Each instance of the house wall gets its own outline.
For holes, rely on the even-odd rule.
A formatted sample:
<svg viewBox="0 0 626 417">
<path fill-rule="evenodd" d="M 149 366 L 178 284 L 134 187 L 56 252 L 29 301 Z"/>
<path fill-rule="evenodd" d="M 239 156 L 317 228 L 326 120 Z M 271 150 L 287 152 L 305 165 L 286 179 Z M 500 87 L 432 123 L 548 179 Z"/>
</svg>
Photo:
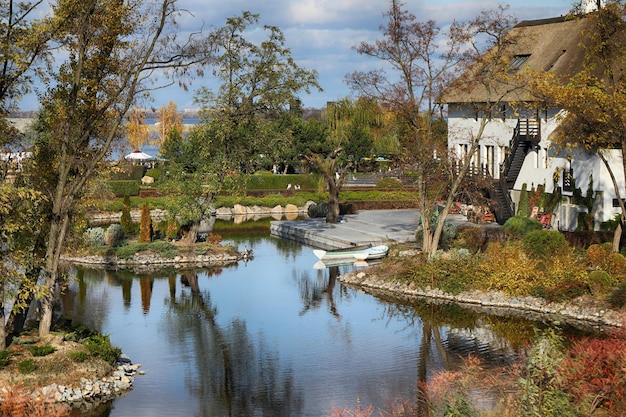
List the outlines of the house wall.
<svg viewBox="0 0 626 417">
<path fill-rule="evenodd" d="M 558 125 L 563 115 L 558 109 L 516 109 L 506 106 L 493 114 L 485 129 L 478 153 L 472 159 L 472 164 L 476 167 L 486 167 L 495 178 L 499 178 L 499 169 L 505 158 L 516 125 L 520 118 L 532 118 L 539 117 L 541 121 L 541 138 L 538 148 L 528 153 L 511 194 L 513 200 L 516 205 L 519 201 L 519 192 L 525 183 L 528 190 L 543 183 L 547 192 L 551 192 L 555 189 L 553 179 L 556 172 L 562 187 L 564 173 L 572 169 L 576 186 L 586 195 L 590 180 L 593 178 L 593 188 L 596 199 L 594 208 L 595 218 L 595 229 L 599 228 L 600 223 L 614 218 L 620 211 L 619 207 L 614 207 L 615 194 L 612 182 L 607 170 L 597 155 L 580 150 L 558 150 L 548 139 Z M 476 115 L 472 104 L 448 104 L 448 144 L 451 157 L 459 159 L 480 127 L 482 115 Z M 563 192 L 565 209 L 559 207 L 554 214 L 553 225 L 558 226 L 563 230 L 569 230 L 573 227 L 571 219 L 572 211 L 583 210 L 572 206 L 571 192 Z M 623 197 L 626 197 L 626 188 L 620 150 L 610 151 L 609 159 Z"/>
</svg>

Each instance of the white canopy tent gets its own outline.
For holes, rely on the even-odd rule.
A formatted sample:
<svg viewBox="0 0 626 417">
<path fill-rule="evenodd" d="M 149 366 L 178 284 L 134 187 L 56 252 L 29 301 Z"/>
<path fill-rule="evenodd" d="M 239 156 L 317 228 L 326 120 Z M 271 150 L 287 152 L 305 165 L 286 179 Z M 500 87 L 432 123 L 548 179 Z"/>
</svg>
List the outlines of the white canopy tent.
<svg viewBox="0 0 626 417">
<path fill-rule="evenodd" d="M 131 153 L 125 156 L 124 159 L 131 161 L 140 162 L 145 162 L 154 161 L 156 158 L 150 155 L 139 150 L 136 150 Z"/>
</svg>

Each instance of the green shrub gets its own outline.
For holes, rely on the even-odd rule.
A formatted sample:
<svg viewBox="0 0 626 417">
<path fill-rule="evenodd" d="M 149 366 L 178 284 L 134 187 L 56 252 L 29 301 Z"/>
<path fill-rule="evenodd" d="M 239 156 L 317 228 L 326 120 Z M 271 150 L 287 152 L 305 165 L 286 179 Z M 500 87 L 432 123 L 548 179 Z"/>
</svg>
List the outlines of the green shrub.
<svg viewBox="0 0 626 417">
<path fill-rule="evenodd" d="M 105 238 L 105 244 L 112 247 L 118 246 L 123 240 L 125 235 L 124 231 L 120 224 L 111 224 L 106 230 L 104 238 Z"/>
<path fill-rule="evenodd" d="M 115 254 L 118 258 L 125 259 L 133 258 L 134 254 L 145 250 L 151 250 L 163 257 L 171 259 L 178 255 L 177 246 L 169 242 L 163 241 L 157 241 L 149 243 L 133 243 L 119 247 L 115 249 Z"/>
<path fill-rule="evenodd" d="M 46 356 L 52 353 L 56 350 L 53 346 L 47 345 L 42 346 L 30 345 L 32 346 L 28 346 L 28 349 L 33 356 Z"/>
<path fill-rule="evenodd" d="M 123 231 L 127 234 L 134 234 L 136 227 L 133 223 L 130 211 L 131 206 L 130 197 L 127 193 L 123 199 L 123 204 L 122 213 L 120 219 L 120 224 Z"/>
<path fill-rule="evenodd" d="M 140 190 L 140 181 L 136 180 L 110 180 L 106 183 L 113 194 L 119 197 L 126 195 L 130 195 L 137 196 Z"/>
<path fill-rule="evenodd" d="M 592 294 L 595 296 L 596 295 L 606 294 L 613 286 L 613 280 L 610 274 L 603 270 L 594 270 L 589 273 L 587 281 Z"/>
<path fill-rule="evenodd" d="M 104 230 L 100 227 L 96 227 L 94 228 L 88 228 L 83 234 L 84 241 L 87 246 L 93 247 L 104 246 L 105 244 L 105 234 Z"/>
<path fill-rule="evenodd" d="M 89 357 L 88 353 L 84 351 L 76 351 L 68 353 L 68 357 L 74 362 L 78 363 L 82 363 L 86 361 Z"/>
<path fill-rule="evenodd" d="M 537 259 L 544 259 L 564 254 L 569 247 L 568 243 L 564 236 L 558 231 L 540 229 L 531 231 L 523 237 L 522 246 L 525 254 Z"/>
<path fill-rule="evenodd" d="M 36 367 L 36 363 L 33 359 L 29 358 L 18 362 L 18 369 L 21 374 L 26 374 L 31 373 L 36 370 L 37 366 Z"/>
<path fill-rule="evenodd" d="M 147 171 L 145 175 L 154 178 L 155 182 L 159 182 L 162 177 L 162 170 L 159 168 L 152 168 Z"/>
<path fill-rule="evenodd" d="M 90 355 L 100 358 L 109 363 L 114 363 L 119 357 L 121 353 L 121 349 L 111 345 L 110 340 L 108 335 L 95 335 L 85 340 L 84 345 L 88 351 Z"/>
<path fill-rule="evenodd" d="M 6 350 L 2 350 L 1 352 L 0 350 L 0 369 L 6 366 L 9 362 L 10 352 Z"/>
<path fill-rule="evenodd" d="M 503 230 L 505 234 L 508 239 L 520 239 L 522 238 L 532 231 L 539 230 L 543 228 L 540 222 L 536 219 L 528 217 L 520 216 L 515 216 L 508 219 L 503 226 Z"/>
</svg>

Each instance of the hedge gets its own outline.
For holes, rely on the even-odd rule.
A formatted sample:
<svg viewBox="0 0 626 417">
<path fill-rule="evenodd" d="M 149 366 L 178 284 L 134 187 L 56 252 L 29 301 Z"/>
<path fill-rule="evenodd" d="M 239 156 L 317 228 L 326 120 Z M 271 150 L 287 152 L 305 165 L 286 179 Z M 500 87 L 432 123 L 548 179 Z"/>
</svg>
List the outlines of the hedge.
<svg viewBox="0 0 626 417">
<path fill-rule="evenodd" d="M 108 180 L 107 184 L 113 193 L 118 197 L 123 197 L 124 195 L 135 196 L 139 194 L 140 187 L 140 183 L 135 180 Z"/>
</svg>

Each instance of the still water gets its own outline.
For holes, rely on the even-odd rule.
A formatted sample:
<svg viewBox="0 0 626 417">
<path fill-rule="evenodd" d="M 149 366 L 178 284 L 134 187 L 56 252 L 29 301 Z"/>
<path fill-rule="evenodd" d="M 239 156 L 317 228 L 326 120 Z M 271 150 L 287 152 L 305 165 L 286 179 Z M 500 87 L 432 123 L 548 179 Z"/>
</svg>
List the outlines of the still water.
<svg viewBox="0 0 626 417">
<path fill-rule="evenodd" d="M 383 407 L 397 396 L 415 396 L 417 381 L 426 379 L 442 369 L 457 369 L 461 358 L 473 352 L 494 365 L 513 361 L 523 345 L 533 334 L 536 324 L 519 319 L 497 319 L 456 308 L 424 304 L 405 305 L 379 299 L 341 285 L 334 277 L 354 266 L 314 270 L 316 259 L 309 247 L 267 236 L 248 236 L 229 240 L 240 249 L 253 248 L 254 260 L 233 266 L 185 273 L 178 271 L 138 274 L 126 271 L 78 270 L 77 279 L 64 299 L 65 313 L 76 322 L 81 322 L 106 334 L 136 363 L 141 363 L 145 375 L 136 377 L 134 389 L 101 412 L 101 416 L 165 417 L 180 416 L 325 416 L 332 407 L 355 407 L 357 403 Z"/>
</svg>

